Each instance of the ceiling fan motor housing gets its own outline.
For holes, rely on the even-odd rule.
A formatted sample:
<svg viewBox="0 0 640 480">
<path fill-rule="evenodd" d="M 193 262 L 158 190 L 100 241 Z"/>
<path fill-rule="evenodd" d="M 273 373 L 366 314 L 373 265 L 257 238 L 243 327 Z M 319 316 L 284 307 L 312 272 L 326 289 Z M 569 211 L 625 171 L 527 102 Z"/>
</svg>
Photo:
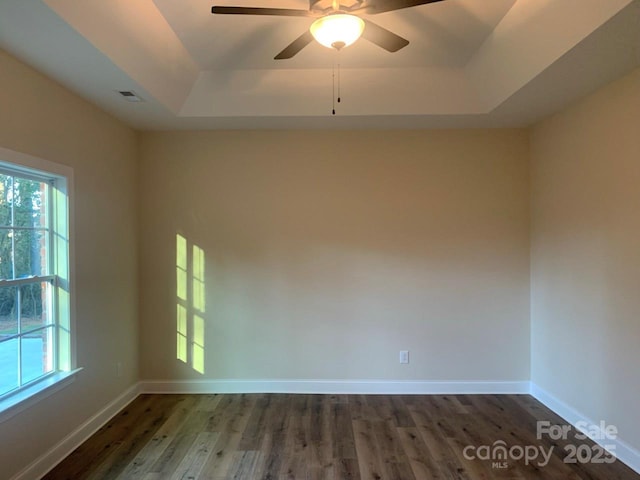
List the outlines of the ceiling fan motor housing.
<svg viewBox="0 0 640 480">
<path fill-rule="evenodd" d="M 320 13 L 325 13 L 333 8 L 333 0 L 309 0 L 309 10 Z M 350 8 L 359 5 L 363 3 L 363 0 L 343 0 L 338 2 L 340 7 Z"/>
</svg>

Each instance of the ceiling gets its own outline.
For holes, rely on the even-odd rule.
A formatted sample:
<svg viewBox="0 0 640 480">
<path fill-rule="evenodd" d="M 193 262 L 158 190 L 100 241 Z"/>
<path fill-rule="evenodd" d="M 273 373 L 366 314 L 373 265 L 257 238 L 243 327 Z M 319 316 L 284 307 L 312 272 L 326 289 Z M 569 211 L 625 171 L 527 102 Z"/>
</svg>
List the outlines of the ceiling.
<svg viewBox="0 0 640 480">
<path fill-rule="evenodd" d="M 201 0 L 0 0 L 0 47 L 137 129 L 286 128 L 439 128 L 524 126 L 563 107 L 600 86 L 640 66 L 640 0 L 451 0 L 365 17 L 411 41 L 408 46 L 396 53 L 390 53 L 362 39 L 338 54 L 313 42 L 290 60 L 273 60 L 274 56 L 309 27 L 312 18 L 210 15 L 212 4 L 307 9 L 309 0 L 218 0 L 214 2 Z M 334 65 L 339 63 L 341 99 L 336 116 L 331 115 Z M 130 89 L 145 101 L 138 103 L 126 102 L 117 92 Z"/>
</svg>

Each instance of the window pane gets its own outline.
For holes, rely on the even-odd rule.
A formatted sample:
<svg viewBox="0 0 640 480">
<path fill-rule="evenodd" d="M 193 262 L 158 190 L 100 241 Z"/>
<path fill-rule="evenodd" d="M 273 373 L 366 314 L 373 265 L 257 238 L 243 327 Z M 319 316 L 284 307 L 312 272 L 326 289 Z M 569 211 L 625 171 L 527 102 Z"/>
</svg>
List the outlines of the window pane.
<svg viewBox="0 0 640 480">
<path fill-rule="evenodd" d="M 4 174 L 0 174 L 0 226 L 10 226 L 12 217 L 11 214 L 11 208 L 13 197 L 13 177 Z"/>
<path fill-rule="evenodd" d="M 16 278 L 23 278 L 36 275 L 48 275 L 47 245 L 48 236 L 47 232 L 40 230 L 14 230 L 15 242 L 14 263 L 15 261 L 15 274 Z"/>
<path fill-rule="evenodd" d="M 51 294 L 51 286 L 49 282 L 39 282 L 20 286 L 20 312 L 21 332 L 24 333 L 44 326 L 53 322 L 49 310 Z"/>
<path fill-rule="evenodd" d="M 12 256 L 12 241 L 13 231 L 8 229 L 0 228 L 0 279 L 13 279 Z"/>
<path fill-rule="evenodd" d="M 45 329 L 30 333 L 21 337 L 22 347 L 22 384 L 27 383 L 51 371 L 52 369 L 52 363 L 51 359 L 53 342 L 52 341 L 52 328 L 45 328 Z"/>
<path fill-rule="evenodd" d="M 0 395 L 4 394 L 18 387 L 18 363 L 19 341 L 18 337 L 7 341 L 0 341 L 0 364 L 3 368 L 0 368 Z"/>
<path fill-rule="evenodd" d="M 17 296 L 17 287 L 0 287 L 0 341 L 7 337 L 18 333 Z M 0 370 L 4 367 L 0 362 Z"/>
<path fill-rule="evenodd" d="M 13 226 L 42 228 L 46 226 L 46 208 L 47 196 L 46 194 L 47 184 L 43 182 L 14 177 L 14 196 L 13 200 L 14 208 L 14 217 Z"/>
</svg>

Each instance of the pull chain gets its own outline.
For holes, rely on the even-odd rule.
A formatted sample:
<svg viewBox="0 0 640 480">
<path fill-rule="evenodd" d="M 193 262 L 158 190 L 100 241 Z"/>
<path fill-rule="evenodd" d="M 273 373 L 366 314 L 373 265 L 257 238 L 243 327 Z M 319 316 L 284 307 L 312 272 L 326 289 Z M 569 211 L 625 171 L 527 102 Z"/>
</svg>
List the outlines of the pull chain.
<svg viewBox="0 0 640 480">
<path fill-rule="evenodd" d="M 334 61 L 332 72 L 332 115 L 336 115 L 335 104 L 335 63 Z"/>
<path fill-rule="evenodd" d="M 338 60 L 338 87 L 337 89 L 338 93 L 337 98 L 337 102 L 340 103 L 341 101 L 341 91 L 340 70 L 340 64 Z"/>
<path fill-rule="evenodd" d="M 337 49 L 332 68 L 332 115 L 336 115 L 336 99 L 337 103 L 341 103 L 341 93 L 340 70 L 340 62 L 339 55 L 340 51 Z M 337 64 L 337 97 L 336 94 L 336 62 Z"/>
</svg>

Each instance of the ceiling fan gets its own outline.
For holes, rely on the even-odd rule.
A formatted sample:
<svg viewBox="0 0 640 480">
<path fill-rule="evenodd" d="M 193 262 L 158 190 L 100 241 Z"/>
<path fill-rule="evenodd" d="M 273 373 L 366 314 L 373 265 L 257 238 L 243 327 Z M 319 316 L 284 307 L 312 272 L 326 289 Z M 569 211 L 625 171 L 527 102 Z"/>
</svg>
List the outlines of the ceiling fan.
<svg viewBox="0 0 640 480">
<path fill-rule="evenodd" d="M 212 14 L 255 15 L 300 17 L 309 17 L 316 18 L 311 27 L 274 57 L 275 60 L 290 59 L 315 39 L 324 46 L 340 50 L 356 41 L 360 36 L 380 47 L 390 52 L 395 52 L 408 45 L 409 41 L 397 35 L 369 20 L 361 18 L 358 14 L 366 14 L 371 15 L 438 2 L 444 0 L 347 0 L 344 5 L 338 0 L 309 0 L 309 10 L 294 9 L 227 6 L 212 6 Z"/>
</svg>

